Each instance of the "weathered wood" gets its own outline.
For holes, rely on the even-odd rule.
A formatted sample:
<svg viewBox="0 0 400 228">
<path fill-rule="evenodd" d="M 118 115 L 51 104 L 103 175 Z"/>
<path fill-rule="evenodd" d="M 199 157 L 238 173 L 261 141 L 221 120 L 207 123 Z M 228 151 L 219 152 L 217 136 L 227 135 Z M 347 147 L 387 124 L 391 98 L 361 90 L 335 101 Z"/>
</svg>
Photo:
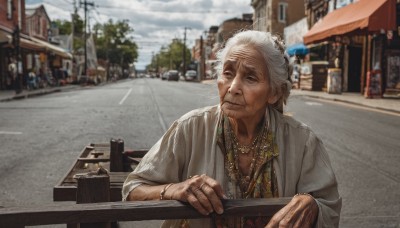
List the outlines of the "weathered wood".
<svg viewBox="0 0 400 228">
<path fill-rule="evenodd" d="M 124 141 L 120 139 L 116 140 L 117 139 L 111 139 L 110 144 L 110 171 L 113 172 L 122 172 L 123 170 L 123 157 L 124 145 Z"/>
<path fill-rule="evenodd" d="M 78 158 L 77 160 L 82 162 L 89 163 L 95 163 L 104 162 L 108 162 L 111 160 L 108 158 Z"/>
<path fill-rule="evenodd" d="M 149 151 L 146 149 L 139 149 L 137 150 L 127 150 L 122 153 L 126 156 L 128 156 L 137 158 L 141 158 Z"/>
<path fill-rule="evenodd" d="M 35 207 L 0 208 L 0 227 L 11 227 L 14 225 L 27 226 L 57 224 L 78 223 L 108 222 L 115 221 L 130 221 L 153 220 L 178 219 L 189 218 L 187 219 L 204 218 L 208 217 L 200 214 L 190 206 L 181 202 L 172 200 L 164 201 L 147 201 L 125 202 L 112 202 L 87 204 L 65 205 L 61 206 L 54 204 L 45 206 Z M 249 199 L 223 200 L 224 210 L 223 217 L 238 216 L 271 216 L 287 204 L 291 198 L 274 198 L 270 199 Z M 211 214 L 210 218 L 217 215 Z"/>
<path fill-rule="evenodd" d="M 100 168 L 96 174 L 90 174 L 83 176 L 78 177 L 77 182 L 77 191 L 76 200 L 77 204 L 89 203 L 108 202 L 110 201 L 110 177 L 106 172 L 104 175 L 105 170 Z M 108 223 L 99 223 L 81 223 L 79 228 L 110 228 L 112 224 Z"/>
</svg>

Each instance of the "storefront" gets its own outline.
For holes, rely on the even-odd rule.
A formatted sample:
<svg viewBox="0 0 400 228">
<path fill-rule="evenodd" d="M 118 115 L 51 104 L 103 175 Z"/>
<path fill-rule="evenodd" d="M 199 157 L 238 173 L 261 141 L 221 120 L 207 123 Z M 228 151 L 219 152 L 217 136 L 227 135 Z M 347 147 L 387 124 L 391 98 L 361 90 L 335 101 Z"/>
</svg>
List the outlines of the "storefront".
<svg viewBox="0 0 400 228">
<path fill-rule="evenodd" d="M 400 61 L 400 42 L 399 33 L 397 29 L 400 23 L 396 21 L 396 0 L 359 0 L 359 1 L 336 10 L 328 14 L 320 21 L 316 23 L 304 37 L 304 43 L 310 45 L 328 41 L 328 49 L 326 58 L 331 66 L 337 64 L 341 70 L 342 74 L 342 80 L 341 80 L 343 91 L 354 92 L 358 92 L 369 97 L 371 91 L 375 98 L 392 91 L 399 85 Z"/>
</svg>

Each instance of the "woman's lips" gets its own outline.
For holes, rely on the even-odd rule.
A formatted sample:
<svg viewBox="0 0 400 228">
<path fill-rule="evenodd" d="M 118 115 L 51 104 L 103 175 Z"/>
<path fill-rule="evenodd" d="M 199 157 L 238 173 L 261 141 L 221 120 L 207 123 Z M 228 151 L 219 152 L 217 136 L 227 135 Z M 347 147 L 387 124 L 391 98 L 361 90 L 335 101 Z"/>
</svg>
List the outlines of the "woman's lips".
<svg viewBox="0 0 400 228">
<path fill-rule="evenodd" d="M 229 101 L 225 101 L 223 102 L 229 104 L 227 105 L 241 106 L 243 105 L 241 104 Z"/>
</svg>

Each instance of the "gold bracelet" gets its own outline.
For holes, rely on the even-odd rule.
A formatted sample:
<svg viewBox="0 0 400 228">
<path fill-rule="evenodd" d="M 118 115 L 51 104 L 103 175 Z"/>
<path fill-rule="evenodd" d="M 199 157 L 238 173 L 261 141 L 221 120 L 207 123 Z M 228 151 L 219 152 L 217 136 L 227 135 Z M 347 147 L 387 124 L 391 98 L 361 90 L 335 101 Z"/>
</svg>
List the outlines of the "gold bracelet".
<svg viewBox="0 0 400 228">
<path fill-rule="evenodd" d="M 307 193 L 298 193 L 293 196 L 294 197 L 302 195 L 306 195 L 309 196 L 314 199 L 314 198 L 311 194 Z"/>
<path fill-rule="evenodd" d="M 160 200 L 164 200 L 164 196 L 168 188 L 174 184 L 172 183 L 165 185 L 163 189 L 160 193 Z"/>
</svg>

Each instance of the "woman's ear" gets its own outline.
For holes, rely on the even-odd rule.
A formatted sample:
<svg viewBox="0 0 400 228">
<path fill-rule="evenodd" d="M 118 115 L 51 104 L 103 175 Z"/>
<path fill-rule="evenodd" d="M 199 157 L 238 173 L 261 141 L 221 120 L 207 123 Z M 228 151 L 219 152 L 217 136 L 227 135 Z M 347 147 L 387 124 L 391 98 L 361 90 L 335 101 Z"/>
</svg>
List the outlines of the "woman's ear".
<svg viewBox="0 0 400 228">
<path fill-rule="evenodd" d="M 274 104 L 278 101 L 279 97 L 278 95 L 278 91 L 276 90 L 271 90 L 270 89 L 269 94 L 267 101 L 267 104 L 273 105 Z"/>
<path fill-rule="evenodd" d="M 268 98 L 267 103 L 273 105 L 271 104 L 275 104 L 278 100 L 279 99 L 277 94 L 275 94 L 273 95 Z"/>
</svg>

